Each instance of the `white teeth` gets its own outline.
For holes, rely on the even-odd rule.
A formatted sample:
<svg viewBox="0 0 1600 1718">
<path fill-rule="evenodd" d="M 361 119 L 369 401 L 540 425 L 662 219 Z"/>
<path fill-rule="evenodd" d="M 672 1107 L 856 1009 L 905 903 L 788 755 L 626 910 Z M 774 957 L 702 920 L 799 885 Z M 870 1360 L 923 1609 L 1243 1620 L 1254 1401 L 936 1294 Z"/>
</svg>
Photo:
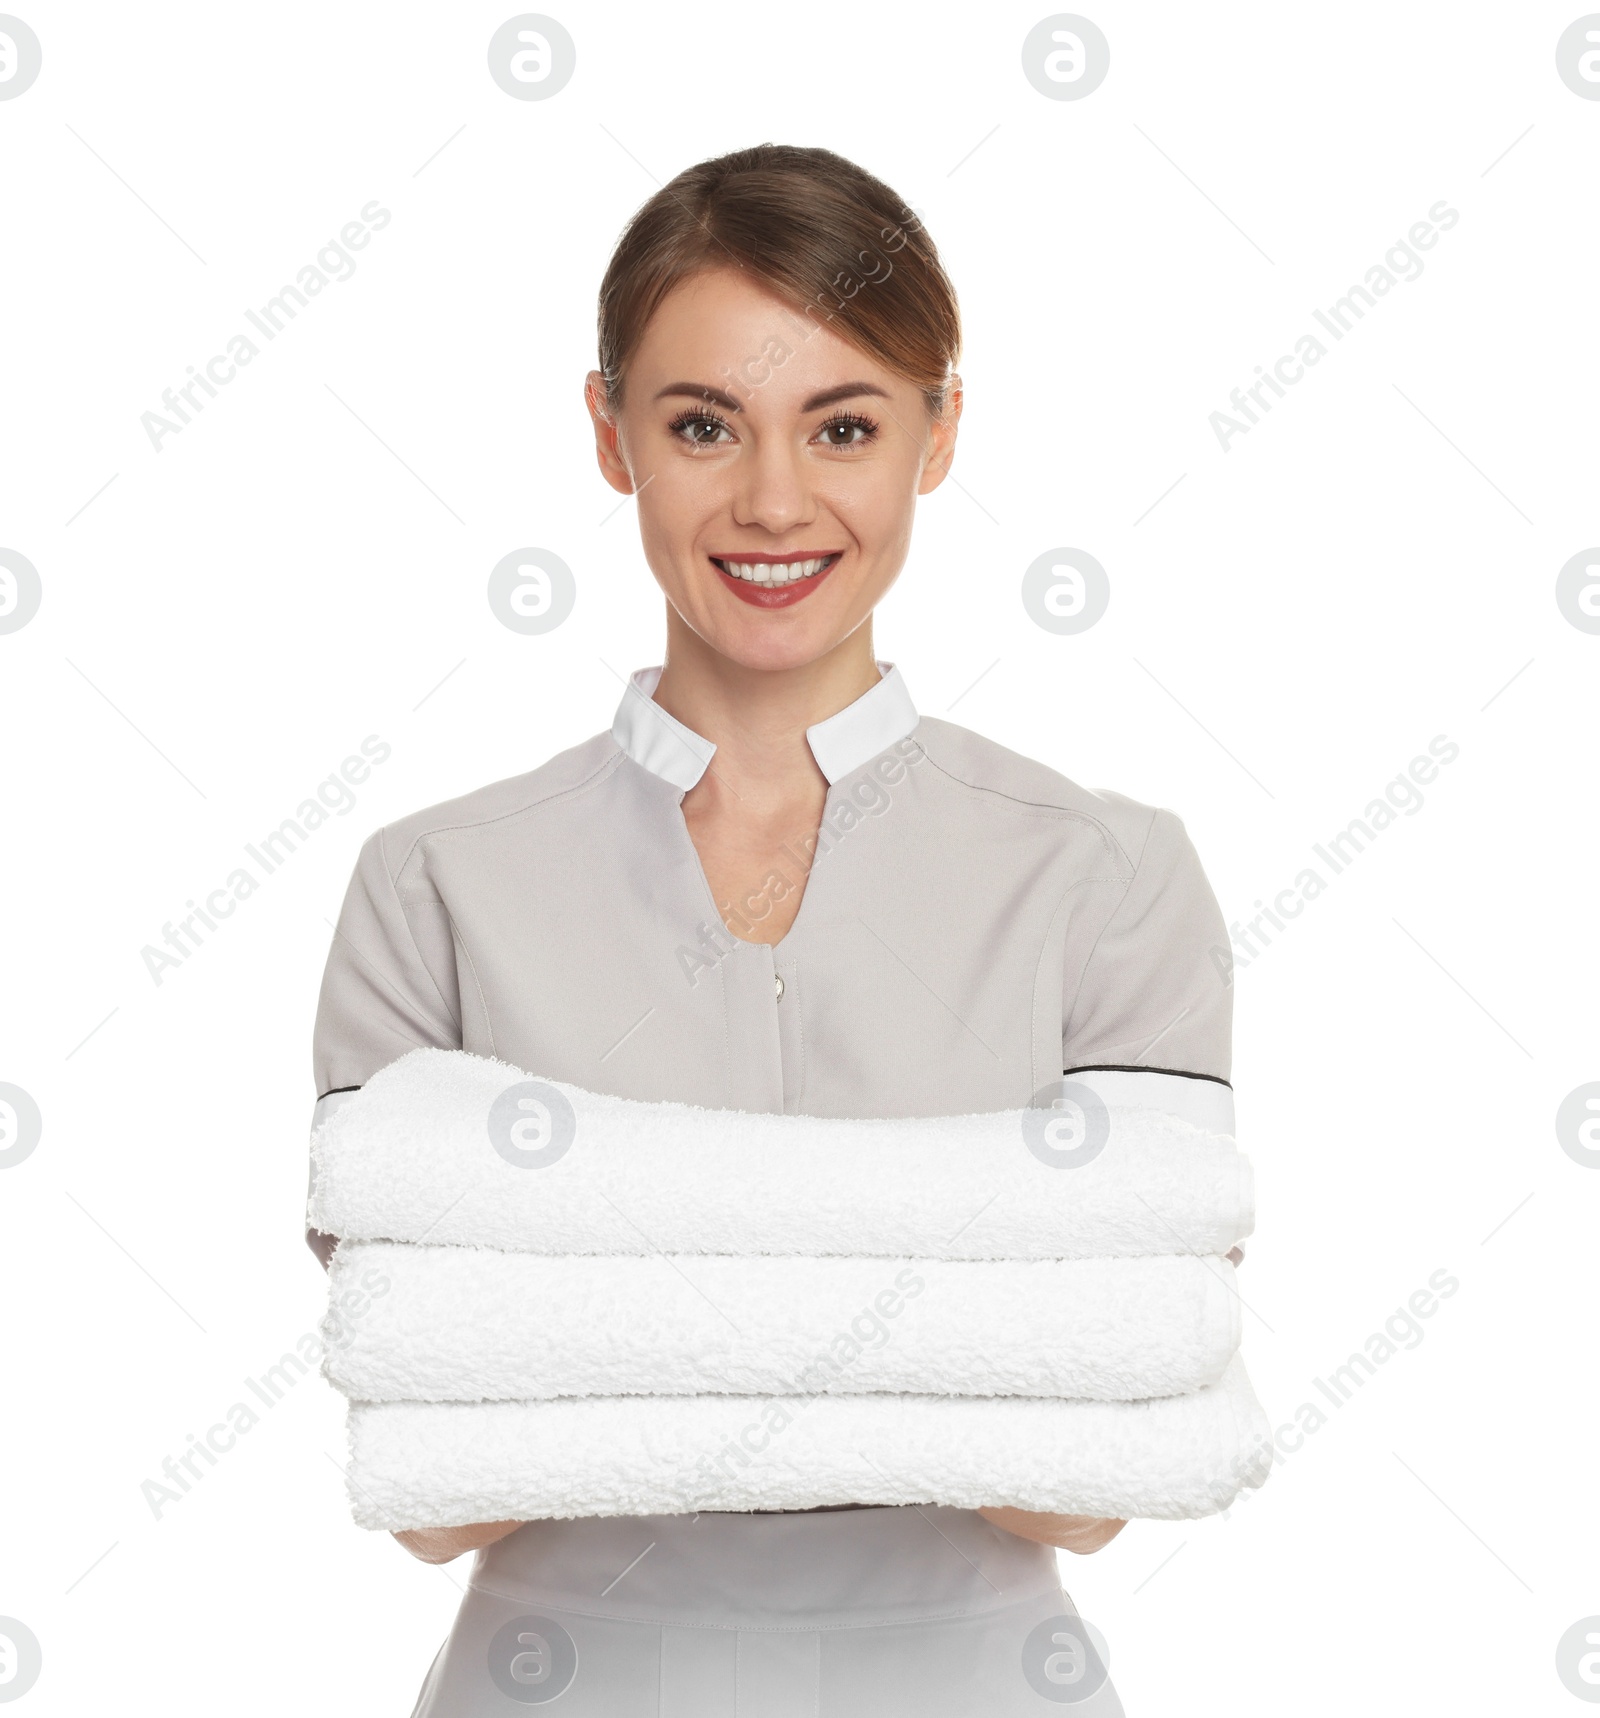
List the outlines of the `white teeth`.
<svg viewBox="0 0 1600 1718">
<path fill-rule="evenodd" d="M 760 584 L 784 584 L 819 573 L 832 560 L 830 555 L 785 565 L 755 562 L 746 564 L 723 560 L 718 563 L 726 572 L 743 580 Z"/>
</svg>

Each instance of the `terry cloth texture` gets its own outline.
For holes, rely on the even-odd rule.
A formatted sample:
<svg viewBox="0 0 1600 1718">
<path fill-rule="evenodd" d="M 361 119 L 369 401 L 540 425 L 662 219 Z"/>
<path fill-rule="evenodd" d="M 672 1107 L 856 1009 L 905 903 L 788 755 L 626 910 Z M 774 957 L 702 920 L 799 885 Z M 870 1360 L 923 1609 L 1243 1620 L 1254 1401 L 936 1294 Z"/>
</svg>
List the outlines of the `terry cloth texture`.
<svg viewBox="0 0 1600 1718">
<path fill-rule="evenodd" d="M 1129 1403 L 1018 1398 L 827 1395 L 758 1399 L 722 1395 L 575 1398 L 549 1402 L 356 1404 L 351 1411 L 352 1501 L 358 1525 L 391 1530 L 495 1520 L 804 1508 L 843 1503 L 1015 1508 L 1117 1518 L 1186 1519 L 1217 1512 L 1265 1477 L 1272 1460 L 1268 1423 L 1236 1355 L 1219 1383 L 1186 1395 Z"/>
<path fill-rule="evenodd" d="M 336 1237 L 323 1370 L 349 1400 L 349 1497 L 358 1524 L 387 1531 L 483 1521 L 930 1504 L 1179 1520 L 1219 1511 L 1271 1470 L 1270 1432 L 1239 1357 L 1239 1304 L 1226 1252 L 1253 1228 L 1252 1172 L 1231 1137 L 1159 1108 L 1078 1092 L 1061 1107 L 894 1121 L 747 1113 L 605 1097 L 461 1051 L 417 1049 L 336 1104 L 313 1135 L 312 1226 Z"/>
<path fill-rule="evenodd" d="M 345 1239 L 383 1239 L 564 1255 L 709 1254 L 1006 1259 L 1225 1254 L 1253 1230 L 1253 1173 L 1232 1139 L 1148 1106 L 1097 1106 L 1088 1160 L 1071 1167 L 1073 1131 L 1038 1109 L 912 1119 L 848 1119 L 753 1113 L 615 1098 L 529 1074 L 465 1051 L 415 1049 L 380 1071 L 313 1133 L 310 1226 Z M 549 1133 L 548 1162 L 518 1161 L 518 1141 Z M 532 1112 L 495 1110 L 521 1087 Z"/>
<path fill-rule="evenodd" d="M 327 1377 L 348 1397 L 367 1401 L 474 1402 L 616 1395 L 899 1393 L 1135 1399 L 1180 1394 L 1217 1382 L 1240 1340 L 1240 1308 L 1231 1261 L 1182 1255 L 1141 1258 L 991 1261 L 714 1255 L 563 1257 L 387 1242 L 345 1242 L 334 1253 L 325 1339 Z"/>
</svg>

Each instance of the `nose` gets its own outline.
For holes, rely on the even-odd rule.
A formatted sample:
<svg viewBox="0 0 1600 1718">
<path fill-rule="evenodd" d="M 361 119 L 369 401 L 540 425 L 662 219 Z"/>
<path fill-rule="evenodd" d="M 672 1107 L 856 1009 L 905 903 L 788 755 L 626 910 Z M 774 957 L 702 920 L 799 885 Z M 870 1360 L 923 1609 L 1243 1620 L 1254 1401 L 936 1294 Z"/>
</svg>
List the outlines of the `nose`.
<svg viewBox="0 0 1600 1718">
<path fill-rule="evenodd" d="M 811 522 L 816 512 L 804 453 L 781 436 L 758 437 L 741 456 L 736 464 L 733 512 L 735 523 L 759 527 L 776 536 Z"/>
</svg>

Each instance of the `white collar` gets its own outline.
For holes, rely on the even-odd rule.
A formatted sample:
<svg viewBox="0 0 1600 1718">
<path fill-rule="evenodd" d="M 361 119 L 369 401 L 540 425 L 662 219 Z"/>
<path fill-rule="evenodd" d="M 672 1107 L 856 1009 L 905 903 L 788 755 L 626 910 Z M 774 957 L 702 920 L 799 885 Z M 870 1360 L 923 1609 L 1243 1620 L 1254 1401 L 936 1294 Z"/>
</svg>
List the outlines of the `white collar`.
<svg viewBox="0 0 1600 1718">
<path fill-rule="evenodd" d="M 844 709 L 804 730 L 811 752 L 830 785 L 914 731 L 920 718 L 896 664 L 878 661 L 879 681 Z M 636 762 L 686 793 L 699 781 L 716 750 L 715 744 L 669 714 L 652 697 L 663 667 L 656 665 L 633 671 L 618 706 L 610 732 L 620 748 Z"/>
</svg>

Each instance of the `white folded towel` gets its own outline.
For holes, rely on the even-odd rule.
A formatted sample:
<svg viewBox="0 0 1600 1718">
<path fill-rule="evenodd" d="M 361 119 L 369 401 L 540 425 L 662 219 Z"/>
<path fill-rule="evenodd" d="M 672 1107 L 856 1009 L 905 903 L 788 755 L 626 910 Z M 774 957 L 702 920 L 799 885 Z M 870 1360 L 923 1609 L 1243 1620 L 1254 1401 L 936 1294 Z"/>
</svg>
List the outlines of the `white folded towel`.
<svg viewBox="0 0 1600 1718">
<path fill-rule="evenodd" d="M 629 1395 L 884 1393 L 1062 1397 L 1124 1401 L 1180 1394 L 1218 1381 L 1240 1338 L 1239 1303 L 1229 1260 L 1188 1256 L 1016 1261 L 749 1256 L 557 1257 L 409 1243 L 346 1241 L 333 1254 L 324 1373 L 346 1396 L 365 1401 L 462 1402 Z"/>
<path fill-rule="evenodd" d="M 460 1051 L 418 1049 L 384 1068 L 329 1116 L 313 1135 L 312 1227 L 341 1237 L 480 1246 L 557 1255 L 686 1253 L 1002 1259 L 1225 1254 L 1254 1227 L 1251 1163 L 1228 1136 L 1203 1130 L 1164 1110 L 1110 1104 L 1097 1149 L 1075 1167 L 1030 1148 L 1025 1132 L 1049 1112 L 1022 1109 L 964 1116 L 861 1120 L 761 1114 L 621 1099 L 534 1077 L 507 1064 Z M 534 1083 L 565 1112 L 541 1167 L 510 1149 L 505 1105 Z"/>
<path fill-rule="evenodd" d="M 351 1404 L 349 1498 L 358 1525 L 390 1531 L 495 1520 L 805 1508 L 834 1504 L 1000 1507 L 1117 1518 L 1187 1519 L 1214 1513 L 1266 1478 L 1272 1459 L 1268 1423 L 1236 1355 L 1217 1384 L 1185 1395 L 1125 1403 L 1013 1398 L 876 1395 L 760 1398 L 729 1396 L 575 1398 L 544 1402 L 456 1404 Z"/>
</svg>

